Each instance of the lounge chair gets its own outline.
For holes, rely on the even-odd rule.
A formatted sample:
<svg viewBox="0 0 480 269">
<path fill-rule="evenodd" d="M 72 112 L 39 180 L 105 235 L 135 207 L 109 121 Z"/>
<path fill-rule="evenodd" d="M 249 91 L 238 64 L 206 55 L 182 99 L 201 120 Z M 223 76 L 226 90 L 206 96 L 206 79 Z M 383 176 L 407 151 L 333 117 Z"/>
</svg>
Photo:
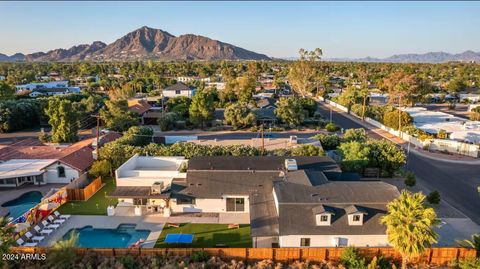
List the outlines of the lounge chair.
<svg viewBox="0 0 480 269">
<path fill-rule="evenodd" d="M 46 228 L 51 229 L 55 229 L 59 228 L 60 225 L 56 224 L 51 224 L 49 223 L 45 220 L 44 220 L 41 222 L 45 229 Z"/>
<path fill-rule="evenodd" d="M 62 224 L 67 220 L 59 218 L 57 218 L 59 217 L 55 218 L 50 215 L 50 216 L 47 217 L 47 219 L 51 222 L 49 223 L 58 224 Z"/>
<path fill-rule="evenodd" d="M 238 224 L 229 224 L 228 227 L 228 229 L 239 229 L 240 227 L 240 225 Z"/>
<path fill-rule="evenodd" d="M 54 231 L 51 229 L 45 229 L 47 228 L 41 229 L 37 224 L 34 228 L 35 231 L 39 234 L 44 235 L 42 234 L 49 235 Z"/>
<path fill-rule="evenodd" d="M 171 227 L 178 228 L 180 227 L 180 224 L 173 223 L 169 223 L 168 222 L 167 227 Z"/>
<path fill-rule="evenodd" d="M 67 220 L 68 219 L 72 216 L 70 215 L 63 215 L 58 212 L 59 211 L 54 211 L 53 214 L 58 218 Z"/>
<path fill-rule="evenodd" d="M 19 239 L 16 241 L 19 246 L 26 247 L 34 247 L 38 245 L 39 244 L 34 242 L 28 243 L 30 242 L 25 242 L 24 240 L 20 238 L 21 239 Z"/>
<path fill-rule="evenodd" d="M 25 235 L 28 239 L 34 242 L 40 242 L 46 237 L 44 236 L 34 236 L 30 231 L 25 234 Z"/>
</svg>

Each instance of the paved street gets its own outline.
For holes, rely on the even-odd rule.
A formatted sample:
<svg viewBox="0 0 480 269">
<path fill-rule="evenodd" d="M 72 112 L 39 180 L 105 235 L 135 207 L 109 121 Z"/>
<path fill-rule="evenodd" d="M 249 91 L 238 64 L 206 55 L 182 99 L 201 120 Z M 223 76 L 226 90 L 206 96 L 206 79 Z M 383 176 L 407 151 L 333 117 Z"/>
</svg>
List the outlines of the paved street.
<svg viewBox="0 0 480 269">
<path fill-rule="evenodd" d="M 480 186 L 480 165 L 478 162 L 474 163 L 462 163 L 437 160 L 423 156 L 412 149 L 408 158 L 406 169 L 416 173 L 418 181 L 429 189 L 439 191 L 443 199 L 477 223 L 480 224 L 480 195 L 477 190 L 477 186 Z M 332 118 L 334 122 L 343 128 L 364 128 L 363 126 L 346 116 L 344 112 L 340 112 L 332 111 Z M 319 103 L 322 115 L 327 119 L 330 117 L 330 109 L 323 103 Z M 368 132 L 371 137 L 377 139 L 381 139 L 381 136 L 369 130 Z"/>
</svg>

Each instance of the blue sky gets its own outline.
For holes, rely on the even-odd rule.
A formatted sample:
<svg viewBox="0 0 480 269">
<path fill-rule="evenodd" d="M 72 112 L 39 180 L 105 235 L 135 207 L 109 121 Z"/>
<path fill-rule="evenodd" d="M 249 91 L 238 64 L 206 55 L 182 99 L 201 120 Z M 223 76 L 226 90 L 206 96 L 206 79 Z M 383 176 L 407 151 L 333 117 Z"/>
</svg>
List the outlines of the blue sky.
<svg viewBox="0 0 480 269">
<path fill-rule="evenodd" d="M 98 40 L 108 43 L 112 42 L 128 32 L 145 25 L 167 31 L 175 35 L 190 33 L 202 35 L 275 57 L 285 57 L 296 56 L 299 48 L 311 49 L 318 47 L 323 48 L 325 57 L 384 57 L 401 53 L 422 53 L 430 51 L 462 52 L 466 50 L 480 51 L 480 2 L 0 2 L 0 53 L 11 54 L 16 52 L 29 53 L 57 48 L 67 48 L 77 44 L 88 43 Z"/>
</svg>

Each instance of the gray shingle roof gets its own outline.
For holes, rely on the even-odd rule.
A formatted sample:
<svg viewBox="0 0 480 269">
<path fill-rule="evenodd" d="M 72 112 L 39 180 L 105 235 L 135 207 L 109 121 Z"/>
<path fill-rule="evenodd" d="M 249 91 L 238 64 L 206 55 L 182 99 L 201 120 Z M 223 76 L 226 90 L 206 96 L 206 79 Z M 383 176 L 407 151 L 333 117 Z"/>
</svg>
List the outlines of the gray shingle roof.
<svg viewBox="0 0 480 269">
<path fill-rule="evenodd" d="M 177 82 L 177 83 L 168 87 L 162 90 L 165 91 L 169 91 L 186 90 L 193 90 L 193 89 L 189 87 L 185 84 L 181 82 Z"/>
<path fill-rule="evenodd" d="M 349 225 L 348 220 L 348 215 L 344 209 L 349 205 L 335 204 L 327 204 L 325 205 L 335 212 L 332 216 L 332 222 L 330 226 L 317 226 L 313 209 L 319 205 L 314 204 L 279 204 L 279 234 L 282 235 L 376 235 L 385 234 L 386 227 L 380 223 L 380 218 L 386 214 L 386 209 L 385 204 L 370 204 L 362 206 L 369 212 L 363 218 L 363 225 Z"/>
<path fill-rule="evenodd" d="M 337 172 L 341 172 L 340 168 L 331 158 L 323 156 L 296 156 L 294 157 L 286 156 L 209 156 L 202 156 L 198 157 L 194 157 L 189 160 L 189 170 L 246 170 L 269 171 L 279 171 L 284 170 L 284 165 L 285 159 L 295 159 L 299 170 L 303 170 L 307 169 L 315 171 Z"/>
</svg>

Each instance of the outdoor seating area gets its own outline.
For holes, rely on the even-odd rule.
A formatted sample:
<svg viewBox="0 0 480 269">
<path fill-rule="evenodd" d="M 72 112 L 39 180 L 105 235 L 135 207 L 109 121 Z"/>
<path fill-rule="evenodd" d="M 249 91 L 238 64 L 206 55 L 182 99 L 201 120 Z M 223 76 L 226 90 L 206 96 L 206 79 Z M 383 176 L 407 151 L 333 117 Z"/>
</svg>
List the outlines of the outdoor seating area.
<svg viewBox="0 0 480 269">
<path fill-rule="evenodd" d="M 53 233 L 53 231 L 57 229 L 63 225 L 71 216 L 69 215 L 62 215 L 57 211 L 55 211 L 45 219 L 40 222 L 40 224 L 36 224 L 16 241 L 18 246 L 31 247 L 35 247 L 47 237 Z M 18 229 L 26 229 L 25 224 L 21 223 L 17 224 Z"/>
</svg>

